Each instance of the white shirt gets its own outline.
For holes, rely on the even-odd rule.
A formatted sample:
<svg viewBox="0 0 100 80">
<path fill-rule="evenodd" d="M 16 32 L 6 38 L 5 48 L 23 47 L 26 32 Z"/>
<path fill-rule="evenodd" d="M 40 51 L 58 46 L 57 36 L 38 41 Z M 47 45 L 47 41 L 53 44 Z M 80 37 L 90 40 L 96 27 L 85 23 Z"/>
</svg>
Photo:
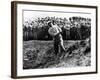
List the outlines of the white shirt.
<svg viewBox="0 0 100 80">
<path fill-rule="evenodd" d="M 61 32 L 62 32 L 61 28 L 56 25 L 52 25 L 52 27 L 50 27 L 48 31 L 50 35 L 53 35 L 54 36 Z"/>
</svg>

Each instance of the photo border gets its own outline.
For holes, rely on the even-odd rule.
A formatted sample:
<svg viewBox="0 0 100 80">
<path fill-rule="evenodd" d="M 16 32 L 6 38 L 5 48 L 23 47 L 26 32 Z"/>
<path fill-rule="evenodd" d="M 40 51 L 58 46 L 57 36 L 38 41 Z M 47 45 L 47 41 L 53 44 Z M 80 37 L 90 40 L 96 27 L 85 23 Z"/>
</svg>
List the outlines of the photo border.
<svg viewBox="0 0 100 80">
<path fill-rule="evenodd" d="M 98 72 L 98 53 L 97 55 L 98 48 L 98 44 L 97 46 L 98 42 L 98 31 L 97 33 L 98 29 L 98 7 L 96 6 L 80 5 L 66 4 L 51 3 L 46 3 L 36 2 L 32 2 L 18 1 L 12 1 L 11 4 L 11 77 L 16 79 L 19 78 L 30 78 L 35 77 L 33 78 L 38 77 L 44 77 L 59 76 L 74 75 L 89 74 L 99 73 Z M 69 73 L 57 74 L 43 75 L 37 75 L 33 76 L 35 75 L 31 76 L 17 76 L 17 4 L 26 4 L 31 5 L 29 4 L 40 5 L 45 5 L 50 6 L 48 5 L 52 6 L 67 7 L 75 7 L 79 8 L 77 7 L 86 8 L 91 8 L 96 9 L 96 16 L 95 14 L 96 18 L 95 16 L 96 20 L 96 23 L 95 21 L 96 25 L 96 71 L 92 72 L 88 72 L 74 73 Z"/>
</svg>

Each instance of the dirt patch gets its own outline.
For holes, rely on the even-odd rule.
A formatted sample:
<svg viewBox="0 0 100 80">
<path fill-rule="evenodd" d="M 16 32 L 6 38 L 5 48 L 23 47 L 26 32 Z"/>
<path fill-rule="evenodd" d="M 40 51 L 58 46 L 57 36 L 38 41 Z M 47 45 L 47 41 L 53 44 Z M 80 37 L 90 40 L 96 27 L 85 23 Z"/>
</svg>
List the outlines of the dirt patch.
<svg viewBox="0 0 100 80">
<path fill-rule="evenodd" d="M 23 46 L 23 69 L 33 69 L 37 68 L 35 69 L 42 68 L 51 68 L 66 67 L 70 67 L 85 66 L 90 66 L 91 64 L 91 51 L 90 44 L 87 40 L 83 41 L 64 41 L 65 49 L 66 47 L 66 52 L 62 53 L 58 53 L 61 54 L 57 56 L 52 52 L 54 52 L 53 49 L 53 42 L 51 41 L 37 41 L 33 40 L 35 41 L 24 41 Z"/>
</svg>

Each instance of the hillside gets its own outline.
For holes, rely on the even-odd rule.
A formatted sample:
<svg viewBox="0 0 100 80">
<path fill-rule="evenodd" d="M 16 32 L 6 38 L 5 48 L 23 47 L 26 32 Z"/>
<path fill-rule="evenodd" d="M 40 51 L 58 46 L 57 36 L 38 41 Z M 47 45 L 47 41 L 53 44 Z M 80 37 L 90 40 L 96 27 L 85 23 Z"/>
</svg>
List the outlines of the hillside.
<svg viewBox="0 0 100 80">
<path fill-rule="evenodd" d="M 64 53 L 60 53 L 56 56 L 55 54 L 54 56 L 53 49 L 53 42 L 51 41 L 38 41 L 40 40 L 24 41 L 23 44 L 23 69 L 33 69 L 37 68 L 35 69 L 44 68 L 52 68 L 67 67 L 71 67 L 86 66 L 90 66 L 91 64 L 91 54 L 90 41 L 91 40 L 87 39 L 83 41 L 64 41 L 64 45 L 66 49 L 66 52 Z"/>
</svg>

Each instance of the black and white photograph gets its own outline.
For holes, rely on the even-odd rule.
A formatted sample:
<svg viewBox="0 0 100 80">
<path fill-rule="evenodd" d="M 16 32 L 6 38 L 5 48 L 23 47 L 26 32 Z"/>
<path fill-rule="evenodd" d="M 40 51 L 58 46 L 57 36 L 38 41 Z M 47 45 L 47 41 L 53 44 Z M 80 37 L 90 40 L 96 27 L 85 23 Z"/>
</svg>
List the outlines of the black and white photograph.
<svg viewBox="0 0 100 80">
<path fill-rule="evenodd" d="M 21 2 L 15 2 L 13 3 L 12 12 L 13 17 L 12 23 L 13 21 L 12 28 L 12 49 L 13 47 L 12 54 L 12 74 L 16 77 L 33 77 L 56 76 L 65 75 L 82 74 L 86 74 L 97 73 L 97 7 L 95 6 L 74 5 L 56 4 L 49 3 Z"/>
<path fill-rule="evenodd" d="M 88 17 L 85 17 L 81 16 L 82 15 L 89 15 L 89 13 L 85 13 L 69 12 L 59 12 L 41 11 L 23 11 L 23 69 L 32 69 L 45 68 L 49 68 L 70 67 L 87 66 L 91 66 L 91 18 L 87 16 Z M 75 15 L 76 14 L 80 15 L 80 16 Z"/>
</svg>

